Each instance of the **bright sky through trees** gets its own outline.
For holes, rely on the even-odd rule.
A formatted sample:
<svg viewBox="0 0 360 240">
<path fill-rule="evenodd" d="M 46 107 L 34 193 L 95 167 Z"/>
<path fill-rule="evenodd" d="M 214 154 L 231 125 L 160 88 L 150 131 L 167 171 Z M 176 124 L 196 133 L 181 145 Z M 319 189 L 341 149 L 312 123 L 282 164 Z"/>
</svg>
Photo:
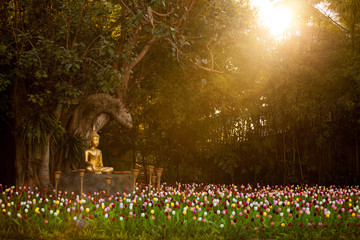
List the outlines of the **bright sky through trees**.
<svg viewBox="0 0 360 240">
<path fill-rule="evenodd" d="M 261 24 L 265 25 L 274 36 L 279 36 L 283 34 L 291 25 L 292 19 L 293 18 L 291 9 L 285 6 L 281 6 L 281 1 L 259 0 L 252 0 L 252 4 L 258 9 L 259 19 Z"/>
</svg>

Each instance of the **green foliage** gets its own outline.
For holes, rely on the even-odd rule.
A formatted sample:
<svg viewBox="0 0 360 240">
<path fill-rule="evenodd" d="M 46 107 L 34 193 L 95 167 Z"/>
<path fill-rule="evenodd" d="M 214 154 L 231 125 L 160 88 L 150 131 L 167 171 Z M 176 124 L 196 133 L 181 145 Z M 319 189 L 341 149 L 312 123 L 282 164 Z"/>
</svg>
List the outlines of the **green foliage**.
<svg viewBox="0 0 360 240">
<path fill-rule="evenodd" d="M 55 140 L 61 136 L 64 132 L 65 131 L 59 122 L 57 121 L 56 120 L 54 116 L 50 116 L 45 114 L 41 114 L 37 116 L 27 120 L 27 126 L 24 126 L 24 130 L 25 132 L 23 135 L 25 136 L 26 142 L 30 143 L 32 145 L 38 144 L 39 145 L 44 145 L 47 141 L 47 136 L 51 136 Z"/>
<path fill-rule="evenodd" d="M 85 145 L 85 141 L 82 137 L 74 135 L 72 135 L 68 133 L 64 133 L 59 144 L 55 144 L 57 148 L 57 153 L 62 153 L 62 156 L 58 156 L 59 162 L 57 163 L 58 169 L 67 169 L 67 165 L 78 166 L 83 166 L 84 153 Z"/>
<path fill-rule="evenodd" d="M 252 22 L 251 10 L 245 7 L 244 2 L 235 5 L 230 1 L 208 1 L 202 8 L 201 12 L 188 30 L 194 36 L 200 36 L 202 41 L 184 36 L 173 36 L 173 38 L 196 64 L 211 68 L 211 53 L 200 48 L 200 44 L 211 43 L 211 52 L 216 57 L 216 66 L 225 73 L 217 74 L 195 70 L 184 63 L 174 48 L 161 55 L 182 62 L 182 69 L 175 67 L 170 60 L 160 61 L 163 67 L 141 82 L 141 88 L 129 94 L 134 101 L 135 124 L 143 126 L 135 135 L 136 149 L 151 162 L 168 167 L 170 178 L 179 166 L 194 166 L 198 175 L 207 175 L 213 168 L 219 168 L 230 174 L 236 171 L 233 181 L 264 181 L 269 183 L 308 181 L 321 181 L 325 179 L 340 180 L 331 176 L 331 166 L 335 166 L 340 155 L 348 154 L 345 146 L 352 144 L 351 129 L 357 129 L 357 105 L 358 101 L 357 80 L 359 75 L 349 57 L 349 39 L 313 7 L 319 1 L 314 1 L 309 4 L 292 1 L 301 10 L 297 23 L 302 32 L 300 36 L 290 32 L 286 40 L 276 43 L 258 26 Z M 150 60 L 157 59 L 157 54 L 153 54 Z M 206 173 L 199 173 L 197 166 Z M 341 144 L 346 138 L 347 144 Z M 158 48 L 156 53 L 162 52 Z M 228 181 L 222 177 L 221 181 Z M 349 160 L 354 164 L 354 159 Z"/>
<path fill-rule="evenodd" d="M 2 92 L 6 90 L 7 88 L 11 83 L 9 79 L 7 78 L 6 77 L 4 74 L 0 74 L 0 92 Z"/>
</svg>

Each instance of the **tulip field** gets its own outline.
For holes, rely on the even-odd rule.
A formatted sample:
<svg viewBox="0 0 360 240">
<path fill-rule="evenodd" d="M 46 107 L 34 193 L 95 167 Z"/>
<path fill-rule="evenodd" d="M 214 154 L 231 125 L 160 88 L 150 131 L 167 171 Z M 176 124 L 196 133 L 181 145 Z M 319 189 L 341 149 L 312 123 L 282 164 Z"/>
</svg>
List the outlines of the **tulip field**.
<svg viewBox="0 0 360 240">
<path fill-rule="evenodd" d="M 18 186 L 11 187 L 0 185 L 0 202 L 2 214 L 0 216 L 0 239 L 189 239 L 360 239 L 360 187 L 291 185 L 283 186 L 192 184 L 169 184 L 163 183 L 159 192 L 154 188 L 139 184 L 134 191 L 110 196 L 103 192 L 84 194 L 80 196 L 70 192 L 60 192 L 56 194 L 54 190 L 40 189 L 36 187 Z"/>
</svg>

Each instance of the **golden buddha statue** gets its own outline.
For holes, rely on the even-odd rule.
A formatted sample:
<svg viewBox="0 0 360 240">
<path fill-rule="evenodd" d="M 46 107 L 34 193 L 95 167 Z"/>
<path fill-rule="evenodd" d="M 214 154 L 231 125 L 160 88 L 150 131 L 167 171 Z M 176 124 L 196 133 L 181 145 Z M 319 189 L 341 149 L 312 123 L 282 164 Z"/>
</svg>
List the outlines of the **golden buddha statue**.
<svg viewBox="0 0 360 240">
<path fill-rule="evenodd" d="M 102 157 L 102 151 L 96 148 L 99 146 L 99 140 L 100 136 L 96 133 L 94 126 L 91 134 L 89 135 L 90 147 L 89 149 L 85 150 L 85 158 L 86 168 L 87 172 L 89 172 L 97 174 L 107 173 L 111 173 L 115 170 L 111 167 L 105 167 L 103 166 Z"/>
</svg>

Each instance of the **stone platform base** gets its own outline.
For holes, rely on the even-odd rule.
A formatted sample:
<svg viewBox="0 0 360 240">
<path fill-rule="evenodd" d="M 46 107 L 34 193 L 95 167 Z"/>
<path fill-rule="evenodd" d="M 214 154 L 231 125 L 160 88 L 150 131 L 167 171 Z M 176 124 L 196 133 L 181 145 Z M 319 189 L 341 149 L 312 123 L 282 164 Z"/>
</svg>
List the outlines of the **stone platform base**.
<svg viewBox="0 0 360 240">
<path fill-rule="evenodd" d="M 93 194 L 94 192 L 107 191 L 107 185 L 104 177 L 112 177 L 110 187 L 110 194 L 114 196 L 117 192 L 122 193 L 127 192 L 129 193 L 133 191 L 133 182 L 134 180 L 132 174 L 98 174 L 84 173 L 83 192 L 84 194 L 90 193 Z M 73 192 L 76 194 L 80 194 L 80 177 L 78 173 L 70 173 L 61 176 L 58 183 L 58 191 L 66 191 L 69 193 Z"/>
</svg>

